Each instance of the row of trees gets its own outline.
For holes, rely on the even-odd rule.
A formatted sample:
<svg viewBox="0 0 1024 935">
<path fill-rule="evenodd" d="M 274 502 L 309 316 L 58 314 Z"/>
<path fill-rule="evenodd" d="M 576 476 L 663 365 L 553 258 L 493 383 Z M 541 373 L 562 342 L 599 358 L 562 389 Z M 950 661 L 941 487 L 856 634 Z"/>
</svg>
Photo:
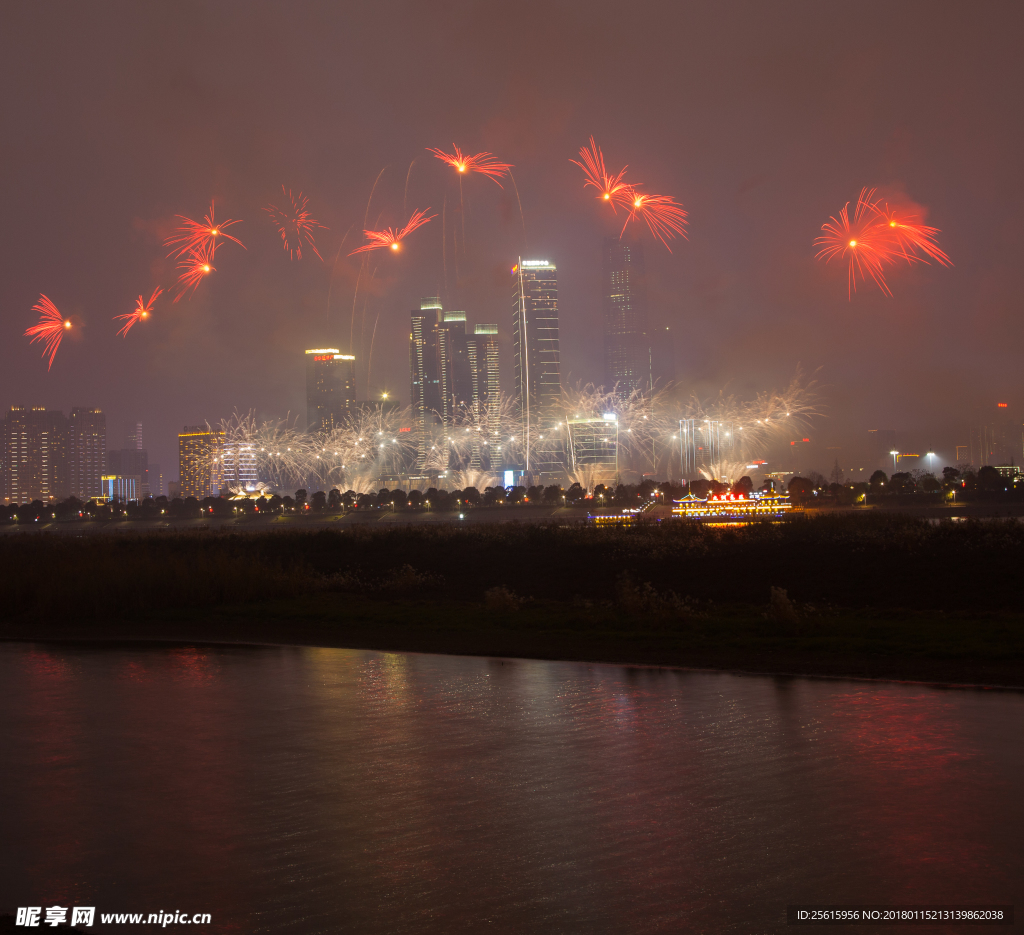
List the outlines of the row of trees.
<svg viewBox="0 0 1024 935">
<path fill-rule="evenodd" d="M 796 502 L 826 497 L 832 498 L 841 504 L 849 504 L 861 501 L 866 497 L 892 497 L 914 495 L 938 495 L 965 500 L 1015 494 L 1024 496 L 1024 478 L 1002 473 L 994 466 L 984 466 L 976 472 L 968 468 L 944 467 L 941 479 L 928 472 L 895 472 L 891 476 L 877 469 L 866 482 L 844 482 L 841 478 L 830 483 L 819 473 L 813 471 L 808 478 L 794 476 L 789 483 L 788 491 Z"/>
<path fill-rule="evenodd" d="M 474 487 L 450 491 L 434 488 L 424 491 L 381 488 L 377 493 L 357 493 L 352 490 L 308 491 L 300 488 L 293 496 L 272 495 L 255 499 L 218 497 L 171 499 L 164 496 L 126 503 L 116 501 L 105 504 L 71 498 L 53 504 L 36 500 L 29 504 L 0 506 L 0 520 L 28 522 L 87 519 L 109 520 L 118 519 L 198 518 L 202 516 L 271 515 L 338 513 L 349 510 L 418 510 L 449 511 L 483 507 L 543 505 L 548 507 L 588 505 L 594 508 L 636 508 L 656 498 L 663 502 L 682 498 L 689 490 L 702 497 L 732 489 L 750 491 L 753 483 L 745 476 L 732 488 L 714 481 L 699 480 L 683 486 L 649 480 L 637 485 L 597 486 L 591 495 L 577 482 L 566 488 L 559 485 L 535 486 L 488 487 L 481 491 Z"/>
</svg>

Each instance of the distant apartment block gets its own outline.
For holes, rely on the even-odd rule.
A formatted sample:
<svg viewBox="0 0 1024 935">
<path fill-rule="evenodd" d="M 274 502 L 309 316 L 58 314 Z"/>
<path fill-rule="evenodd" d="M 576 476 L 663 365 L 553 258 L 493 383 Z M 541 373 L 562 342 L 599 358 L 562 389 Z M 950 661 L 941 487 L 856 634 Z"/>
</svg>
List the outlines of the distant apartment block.
<svg viewBox="0 0 1024 935">
<path fill-rule="evenodd" d="M 191 497 L 198 499 L 219 495 L 223 482 L 223 452 L 225 435 L 223 431 L 211 429 L 209 425 L 185 426 L 179 437 L 180 496 L 184 498 Z"/>
</svg>

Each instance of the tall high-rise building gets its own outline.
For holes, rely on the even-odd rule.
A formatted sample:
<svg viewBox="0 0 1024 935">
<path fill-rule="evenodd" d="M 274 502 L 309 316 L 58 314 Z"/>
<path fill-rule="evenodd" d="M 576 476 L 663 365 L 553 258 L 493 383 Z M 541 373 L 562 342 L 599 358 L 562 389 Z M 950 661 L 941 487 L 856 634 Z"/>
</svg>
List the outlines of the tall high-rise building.
<svg viewBox="0 0 1024 935">
<path fill-rule="evenodd" d="M 99 408 L 83 407 L 74 407 L 68 419 L 68 457 L 70 494 L 82 500 L 103 496 L 102 479 L 106 465 L 106 416 Z"/>
<path fill-rule="evenodd" d="M 489 438 L 498 428 L 500 396 L 498 324 L 475 324 L 473 335 L 466 340 L 471 383 L 471 394 L 470 403 L 478 424 Z M 482 468 L 486 447 L 482 443 L 484 439 L 476 438 L 472 452 L 470 466 L 477 471 Z"/>
<path fill-rule="evenodd" d="M 606 238 L 602 253 L 602 284 L 605 388 L 609 390 L 617 384 L 622 396 L 638 389 L 649 389 L 652 381 L 650 336 L 648 331 L 647 288 L 642 243 Z"/>
<path fill-rule="evenodd" d="M 144 449 L 143 436 L 142 429 L 143 427 L 141 422 L 134 422 L 127 425 L 125 448 L 140 450 Z"/>
<path fill-rule="evenodd" d="M 417 435 L 418 467 L 439 466 L 444 459 L 443 451 L 435 459 L 436 465 L 428 464 L 431 451 L 442 451 L 435 443 L 445 435 L 437 430 L 438 426 L 449 427 L 454 423 L 459 407 L 471 405 L 473 397 L 473 375 L 469 337 L 466 333 L 466 313 L 462 311 L 444 311 L 439 297 L 428 297 L 421 300 L 420 308 L 411 312 L 410 348 L 410 387 L 414 426 Z"/>
<path fill-rule="evenodd" d="M 443 311 L 438 328 L 439 332 L 443 332 L 443 338 L 438 345 L 443 347 L 442 368 L 445 372 L 446 393 L 445 416 L 445 424 L 450 425 L 459 406 L 469 405 L 473 395 L 472 372 L 469 357 L 469 337 L 466 332 L 466 311 Z"/>
<path fill-rule="evenodd" d="M 305 350 L 307 377 L 307 428 L 309 432 L 329 431 L 340 426 L 345 415 L 354 407 L 356 399 L 355 378 L 355 358 L 351 355 L 343 355 L 336 347 Z"/>
<path fill-rule="evenodd" d="M 218 496 L 223 482 L 223 454 L 225 431 L 211 429 L 209 425 L 185 426 L 179 437 L 180 496 L 184 498 L 193 497 L 200 500 L 209 496 Z"/>
<path fill-rule="evenodd" d="M 417 448 L 417 467 L 421 469 L 427 465 L 434 425 L 440 423 L 446 396 L 445 376 L 441 364 L 443 352 L 439 345 L 445 336 L 436 329 L 443 309 L 438 297 L 422 298 L 419 309 L 411 311 L 410 348 L 410 401 Z"/>
<path fill-rule="evenodd" d="M 1024 434 L 1020 420 L 1012 417 L 1008 403 L 998 403 L 970 432 L 971 463 L 976 467 L 1017 464 L 1021 463 L 1024 456 Z"/>
<path fill-rule="evenodd" d="M 69 492 L 67 452 L 67 421 L 61 412 L 38 407 L 12 406 L 3 423 L 2 464 L 2 499 L 11 502 L 25 503 L 40 499 L 44 502 L 66 498 Z"/>
<path fill-rule="evenodd" d="M 474 405 L 481 405 L 490 409 L 495 409 L 500 399 L 499 348 L 498 324 L 475 324 L 473 334 L 467 341 L 471 387 L 470 402 Z"/>
<path fill-rule="evenodd" d="M 555 416 L 561 396 L 557 280 L 556 266 L 546 260 L 520 260 L 512 271 L 513 297 L 513 342 L 515 394 L 522 413 L 524 436 L 529 440 Z M 528 472 L 548 473 L 560 469 L 550 449 L 538 460 L 527 443 L 523 467 Z"/>
</svg>

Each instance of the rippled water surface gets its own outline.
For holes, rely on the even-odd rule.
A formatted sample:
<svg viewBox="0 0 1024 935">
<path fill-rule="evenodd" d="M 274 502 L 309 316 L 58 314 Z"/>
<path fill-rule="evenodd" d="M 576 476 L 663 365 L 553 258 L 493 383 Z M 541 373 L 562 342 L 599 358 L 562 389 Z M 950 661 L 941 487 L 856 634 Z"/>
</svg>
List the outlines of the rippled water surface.
<svg viewBox="0 0 1024 935">
<path fill-rule="evenodd" d="M 301 648 L 95 648 L 0 644 L 0 913 L 25 905 L 96 905 L 101 912 L 211 912 L 210 932 L 383 933 L 785 932 L 785 905 L 795 902 L 948 903 L 1024 903 L 1024 696 L 1017 693 L 939 690 L 920 686 L 771 678 L 591 665 Z"/>
</svg>

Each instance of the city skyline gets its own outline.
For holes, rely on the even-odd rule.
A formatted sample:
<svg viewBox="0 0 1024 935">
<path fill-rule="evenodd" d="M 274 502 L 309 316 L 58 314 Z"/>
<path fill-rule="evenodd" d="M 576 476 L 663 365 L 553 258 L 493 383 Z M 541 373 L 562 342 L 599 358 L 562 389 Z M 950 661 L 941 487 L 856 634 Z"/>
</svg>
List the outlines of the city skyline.
<svg viewBox="0 0 1024 935">
<path fill-rule="evenodd" d="M 1018 103 L 1006 33 L 986 29 L 995 12 L 928 18 L 925 31 L 908 8 L 886 13 L 907 42 L 876 45 L 878 60 L 866 71 L 855 62 L 866 14 L 841 41 L 822 9 L 797 3 L 782 18 L 751 10 L 737 33 L 710 11 L 690 12 L 685 34 L 703 37 L 677 73 L 660 73 L 681 12 L 654 5 L 655 38 L 640 45 L 597 17 L 579 25 L 581 46 L 563 54 L 546 33 L 528 53 L 553 63 L 542 86 L 504 60 L 484 14 L 466 19 L 458 36 L 438 34 L 435 56 L 408 37 L 433 34 L 434 18 L 419 9 L 392 40 L 385 13 L 362 11 L 351 25 L 364 39 L 343 56 L 318 54 L 329 25 L 311 26 L 309 11 L 297 11 L 289 27 L 307 36 L 308 55 L 289 50 L 283 61 L 315 94 L 298 100 L 249 61 L 248 45 L 274 18 L 257 2 L 245 23 L 211 7 L 204 35 L 183 37 L 166 11 L 133 9 L 106 25 L 87 61 L 77 39 L 96 25 L 74 10 L 51 26 L 45 46 L 25 35 L 4 60 L 12 75 L 71 66 L 80 76 L 77 92 L 97 118 L 87 124 L 49 84 L 37 87 L 32 108 L 9 100 L 10 172 L 25 183 L 5 191 L 7 214 L 24 220 L 7 232 L 11 274 L 0 287 L 8 338 L 0 347 L 0 404 L 60 408 L 70 398 L 95 404 L 117 425 L 142 419 L 150 428 L 150 460 L 172 464 L 180 426 L 251 409 L 266 419 L 305 412 L 301 352 L 333 346 L 358 358 L 359 397 L 405 396 L 407 311 L 423 295 L 440 295 L 448 309 L 466 309 L 468 323 L 498 321 L 505 392 L 512 386 L 511 335 L 505 332 L 508 272 L 518 256 L 547 257 L 558 266 L 562 382 L 603 379 L 601 255 L 606 238 L 619 236 L 623 221 L 585 191 L 573 159 L 593 134 L 614 170 L 629 163 L 627 179 L 676 196 L 689 212 L 688 240 L 674 240 L 671 254 L 643 227 L 652 377 L 705 397 L 720 391 L 749 395 L 787 380 L 798 365 L 818 376 L 829 406 L 811 438 L 824 449 L 845 448 L 872 428 L 891 427 L 909 450 L 946 446 L 950 460 L 994 399 L 1024 409 L 1015 363 L 1022 335 L 1011 235 L 1024 200 L 1015 166 L 1024 148 L 1020 127 L 997 116 Z M 844 269 L 813 260 L 821 224 L 866 186 L 876 186 L 876 198 L 911 200 L 924 221 L 937 227 L 954 267 L 916 265 L 889 275 L 894 297 L 864 287 L 848 299 Z M 162 246 L 179 214 L 200 218 L 212 202 L 249 250 L 231 244 L 218 254 L 217 271 L 177 304 L 166 294 L 121 338 L 113 321 L 174 274 Z M 22 335 L 43 292 L 74 322 L 51 371 Z M 266 207 L 282 207 L 282 183 L 316 217 L 316 248 L 287 253 Z M 456 140 L 467 153 L 485 149 L 513 166 L 515 184 L 457 173 L 426 150 Z M 361 242 L 360 227 L 400 227 L 416 209 L 435 217 L 392 252 L 347 256 Z M 329 90 L 399 50 L 395 87 L 370 84 L 363 99 Z M 478 82 L 452 101 L 441 61 L 467 55 L 487 63 Z M 48 112 L 55 144 L 30 150 L 35 114 Z M 924 80 L 944 54 L 955 56 L 964 68 Z M 576 79 L 596 55 L 607 62 L 583 90 Z M 237 80 L 260 107 L 227 105 Z M 569 26 L 564 12 L 545 11 L 553 25 Z M 665 101 L 677 116 L 665 124 Z"/>
</svg>

